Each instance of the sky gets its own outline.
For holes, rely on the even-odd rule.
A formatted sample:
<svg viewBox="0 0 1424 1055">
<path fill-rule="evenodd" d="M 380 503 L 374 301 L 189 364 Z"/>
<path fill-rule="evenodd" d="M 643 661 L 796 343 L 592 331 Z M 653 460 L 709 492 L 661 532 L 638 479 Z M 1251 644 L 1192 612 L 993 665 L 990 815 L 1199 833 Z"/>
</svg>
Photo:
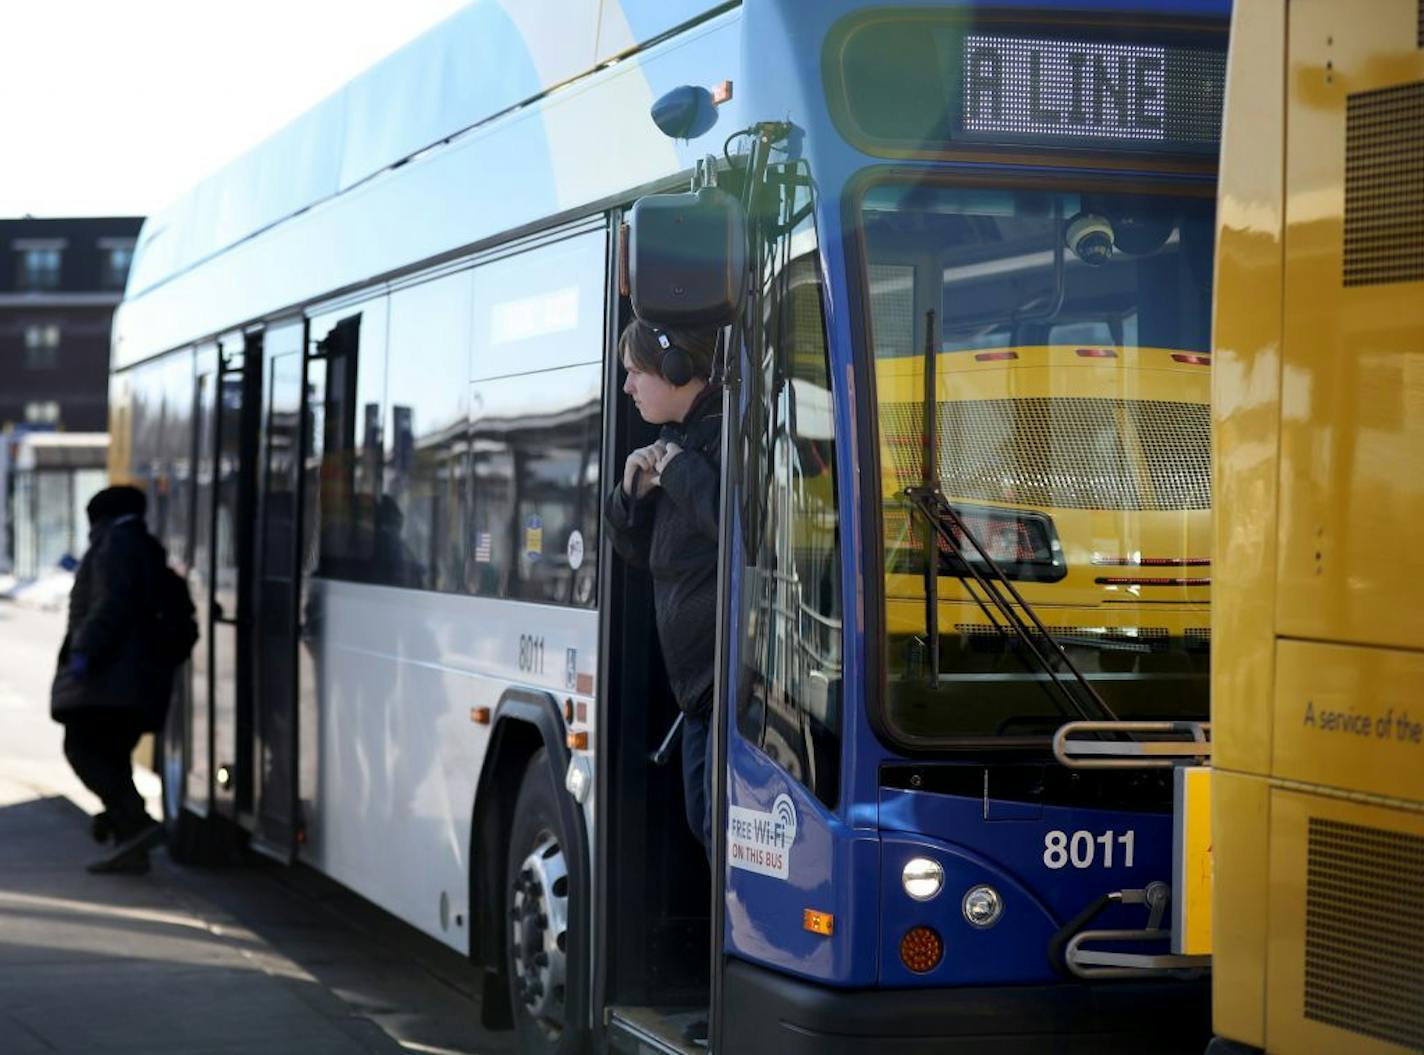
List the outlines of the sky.
<svg viewBox="0 0 1424 1055">
<path fill-rule="evenodd" d="M 470 1 L 463 0 L 0 0 L 0 217 L 143 216 L 158 211 L 191 186 L 328 95 L 357 74 Z"/>
</svg>

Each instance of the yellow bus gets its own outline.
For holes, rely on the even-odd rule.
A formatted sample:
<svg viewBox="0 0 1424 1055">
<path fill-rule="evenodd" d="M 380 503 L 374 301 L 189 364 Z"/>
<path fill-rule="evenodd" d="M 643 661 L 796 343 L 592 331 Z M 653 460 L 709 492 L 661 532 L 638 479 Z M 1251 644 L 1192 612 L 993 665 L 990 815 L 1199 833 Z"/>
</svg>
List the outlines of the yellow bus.
<svg viewBox="0 0 1424 1055">
<path fill-rule="evenodd" d="M 1236 5 L 1232 24 L 1219 202 L 1213 380 L 1216 509 L 1212 672 L 1215 1049 L 1226 1051 L 1391 1053 L 1424 1051 L 1424 604 L 1424 129 L 1424 10 L 1417 1 L 1257 0 Z"/>
</svg>

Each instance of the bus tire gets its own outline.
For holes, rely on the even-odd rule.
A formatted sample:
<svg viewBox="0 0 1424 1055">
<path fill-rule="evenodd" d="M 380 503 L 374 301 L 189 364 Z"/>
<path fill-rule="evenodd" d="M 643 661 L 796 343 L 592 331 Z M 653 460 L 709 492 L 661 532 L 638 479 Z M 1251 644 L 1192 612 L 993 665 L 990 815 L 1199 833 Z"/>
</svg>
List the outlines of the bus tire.
<svg viewBox="0 0 1424 1055">
<path fill-rule="evenodd" d="M 567 996 L 580 982 L 583 967 L 569 957 L 573 881 L 567 863 L 572 841 L 562 822 L 555 779 L 547 750 L 542 747 L 532 756 L 521 781 L 509 837 L 505 883 L 506 970 L 519 1049 L 522 1055 L 572 1055 L 582 1049 L 583 1037 L 577 1024 L 569 1021 Z"/>
</svg>

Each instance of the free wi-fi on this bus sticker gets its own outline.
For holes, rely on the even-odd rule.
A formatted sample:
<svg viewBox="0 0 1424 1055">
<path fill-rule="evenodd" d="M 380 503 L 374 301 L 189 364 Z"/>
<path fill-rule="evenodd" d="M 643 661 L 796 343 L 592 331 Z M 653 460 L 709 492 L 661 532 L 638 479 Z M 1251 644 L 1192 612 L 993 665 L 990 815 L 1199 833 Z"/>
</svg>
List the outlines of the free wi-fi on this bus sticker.
<svg viewBox="0 0 1424 1055">
<path fill-rule="evenodd" d="M 728 839 L 728 860 L 733 867 L 785 880 L 789 874 L 789 856 L 797 833 L 797 819 L 794 804 L 789 795 L 782 793 L 774 800 L 770 813 L 733 805 L 729 806 Z"/>
</svg>

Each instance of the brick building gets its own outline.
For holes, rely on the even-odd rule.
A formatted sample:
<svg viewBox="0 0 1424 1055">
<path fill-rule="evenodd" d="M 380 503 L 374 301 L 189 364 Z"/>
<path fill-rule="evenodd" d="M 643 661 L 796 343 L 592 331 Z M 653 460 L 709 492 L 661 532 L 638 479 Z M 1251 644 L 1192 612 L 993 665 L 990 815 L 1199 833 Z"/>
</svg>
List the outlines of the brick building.
<svg viewBox="0 0 1424 1055">
<path fill-rule="evenodd" d="M 0 432 L 26 428 L 103 432 L 107 429 L 107 377 L 112 313 L 120 301 L 142 217 L 0 220 Z"/>
<path fill-rule="evenodd" d="M 0 580 L 13 569 L 26 579 L 52 566 L 59 555 L 81 551 L 84 531 L 83 502 L 103 483 L 111 322 L 122 295 L 142 217 L 0 220 Z M 67 435 L 48 437 L 41 434 L 61 431 Z"/>
</svg>

